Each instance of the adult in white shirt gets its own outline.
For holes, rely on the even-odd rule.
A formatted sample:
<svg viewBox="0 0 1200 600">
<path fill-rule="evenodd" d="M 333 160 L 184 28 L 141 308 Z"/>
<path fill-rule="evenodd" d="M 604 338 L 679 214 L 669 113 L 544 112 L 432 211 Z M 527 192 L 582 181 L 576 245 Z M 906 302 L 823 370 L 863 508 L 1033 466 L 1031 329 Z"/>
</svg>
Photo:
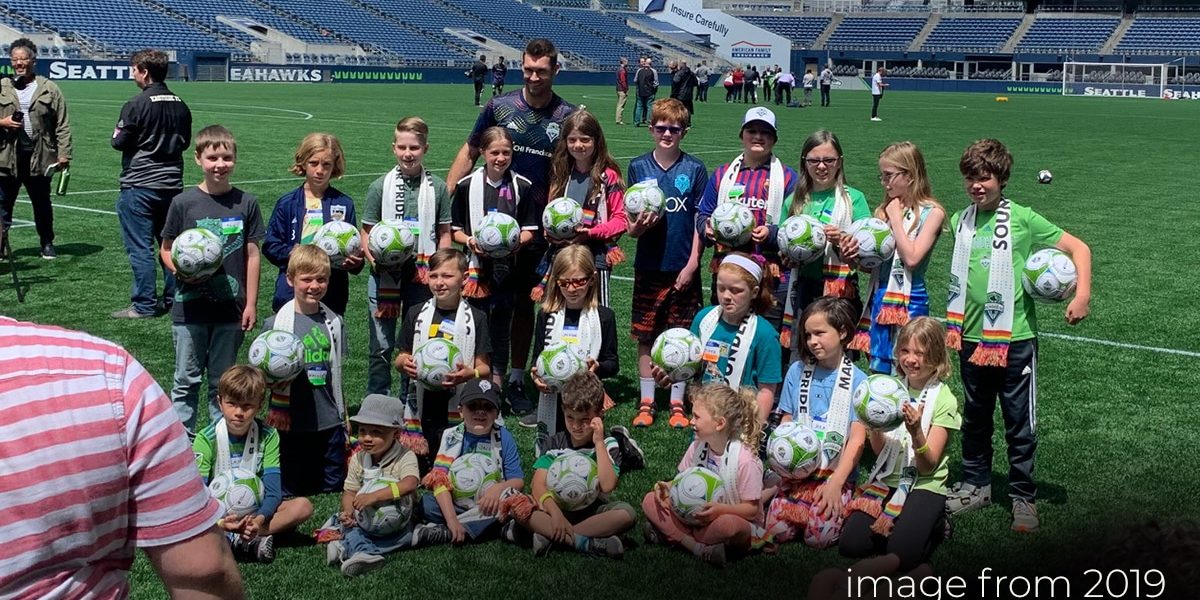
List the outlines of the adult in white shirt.
<svg viewBox="0 0 1200 600">
<path fill-rule="evenodd" d="M 889 84 L 885 83 L 883 77 L 886 71 L 884 67 L 879 67 L 872 78 L 871 85 L 871 92 L 873 98 L 871 120 L 877 122 L 882 120 L 877 114 L 880 101 L 884 90 Z"/>
<path fill-rule="evenodd" d="M 825 107 L 830 105 L 830 89 L 833 82 L 833 72 L 827 65 L 822 71 L 820 75 L 821 107 Z"/>
</svg>

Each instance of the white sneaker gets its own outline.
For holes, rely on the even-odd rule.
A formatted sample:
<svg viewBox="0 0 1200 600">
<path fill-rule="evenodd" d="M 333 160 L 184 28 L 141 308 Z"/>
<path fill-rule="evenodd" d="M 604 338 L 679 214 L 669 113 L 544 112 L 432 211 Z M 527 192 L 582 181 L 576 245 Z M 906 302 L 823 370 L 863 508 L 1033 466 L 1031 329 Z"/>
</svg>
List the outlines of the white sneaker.
<svg viewBox="0 0 1200 600">
<path fill-rule="evenodd" d="M 991 505 L 991 490 L 990 485 L 978 486 L 960 481 L 948 490 L 946 497 L 946 506 L 949 514 L 955 515 L 986 507 Z"/>
<path fill-rule="evenodd" d="M 328 542 L 326 549 L 326 564 L 330 566 L 336 565 L 342 563 L 344 548 L 343 543 L 339 540 Z"/>
<path fill-rule="evenodd" d="M 343 561 L 341 567 L 341 573 L 347 577 L 355 577 L 363 574 L 383 566 L 385 561 L 385 557 L 381 555 L 373 555 L 362 552 L 358 552 Z"/>
<path fill-rule="evenodd" d="M 874 122 L 881 122 L 882 120 L 881 118 L 877 117 L 872 117 L 870 120 Z"/>
</svg>

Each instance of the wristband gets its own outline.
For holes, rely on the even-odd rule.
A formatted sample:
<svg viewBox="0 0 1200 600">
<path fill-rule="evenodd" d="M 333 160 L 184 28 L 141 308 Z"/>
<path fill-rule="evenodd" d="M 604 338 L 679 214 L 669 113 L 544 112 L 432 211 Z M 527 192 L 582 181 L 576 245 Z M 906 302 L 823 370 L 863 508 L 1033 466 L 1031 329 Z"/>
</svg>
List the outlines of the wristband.
<svg viewBox="0 0 1200 600">
<path fill-rule="evenodd" d="M 924 454 L 928 452 L 930 448 L 929 447 L 928 440 L 924 445 L 914 450 L 915 454 Z"/>
<path fill-rule="evenodd" d="M 434 495 L 436 496 L 449 491 L 449 490 L 450 489 L 445 486 L 437 486 L 434 490 Z"/>
<path fill-rule="evenodd" d="M 538 504 L 539 508 L 543 507 L 546 500 L 553 497 L 553 492 L 548 491 L 541 495 L 538 500 Z"/>
<path fill-rule="evenodd" d="M 398 499 L 401 495 L 399 487 L 396 482 L 388 482 L 388 486 L 389 486 L 392 493 L 392 499 Z"/>
<path fill-rule="evenodd" d="M 475 368 L 474 371 L 474 376 L 476 379 L 480 378 L 480 372 L 478 368 Z"/>
</svg>

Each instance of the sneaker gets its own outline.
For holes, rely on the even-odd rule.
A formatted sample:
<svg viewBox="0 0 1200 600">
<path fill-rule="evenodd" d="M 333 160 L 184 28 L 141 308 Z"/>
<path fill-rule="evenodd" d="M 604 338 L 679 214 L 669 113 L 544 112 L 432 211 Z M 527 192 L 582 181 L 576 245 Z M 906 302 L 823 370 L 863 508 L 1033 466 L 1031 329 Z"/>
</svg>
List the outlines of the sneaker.
<svg viewBox="0 0 1200 600">
<path fill-rule="evenodd" d="M 248 550 L 255 560 L 260 563 L 267 564 L 273 562 L 275 558 L 274 541 L 271 535 L 257 537 L 248 543 Z"/>
<path fill-rule="evenodd" d="M 955 515 L 986 507 L 991 505 L 990 485 L 978 486 L 960 481 L 947 492 L 946 503 L 948 514 Z"/>
<path fill-rule="evenodd" d="M 355 577 L 363 574 L 383 566 L 385 561 L 385 557 L 381 555 L 374 555 L 361 552 L 352 555 L 343 561 L 341 565 L 341 573 L 347 577 Z"/>
<path fill-rule="evenodd" d="M 687 429 L 690 425 L 690 421 L 684 414 L 682 407 L 672 407 L 670 417 L 668 423 L 670 427 L 678 429 Z"/>
<path fill-rule="evenodd" d="M 588 543 L 587 552 L 593 556 L 613 558 L 620 558 L 624 552 L 624 548 L 620 539 L 615 536 L 592 538 Z"/>
<path fill-rule="evenodd" d="M 881 118 L 877 117 L 872 117 L 870 120 L 873 122 L 881 122 L 882 120 Z"/>
<path fill-rule="evenodd" d="M 413 530 L 412 546 L 416 547 L 443 544 L 451 543 L 454 537 L 446 525 L 428 523 L 419 525 Z"/>
<path fill-rule="evenodd" d="M 1012 511 L 1013 519 L 1011 527 L 1013 531 L 1025 533 L 1033 533 L 1038 531 L 1039 527 L 1039 520 L 1035 502 L 1019 498 L 1012 498 Z"/>
<path fill-rule="evenodd" d="M 155 313 L 140 313 L 131 306 L 124 309 L 111 313 L 110 316 L 117 319 L 135 319 L 152 318 L 156 316 Z"/>
<path fill-rule="evenodd" d="M 648 402 L 643 402 L 640 407 L 638 413 L 633 419 L 632 424 L 635 427 L 650 427 L 654 421 L 654 408 L 652 403 Z"/>
<path fill-rule="evenodd" d="M 649 522 L 644 522 L 643 532 L 644 538 L 647 543 L 651 545 L 659 545 L 664 543 L 664 540 L 660 532 Z"/>
<path fill-rule="evenodd" d="M 326 564 L 330 566 L 337 565 L 341 563 L 343 559 L 344 546 L 341 540 L 335 540 L 328 543 L 326 549 Z"/>
<path fill-rule="evenodd" d="M 53 260 L 57 258 L 57 254 L 55 248 L 53 244 L 44 244 L 41 249 L 41 258 L 48 260 Z"/>
<path fill-rule="evenodd" d="M 519 411 L 515 407 L 528 405 L 528 400 L 525 394 L 524 381 L 508 381 L 505 390 L 506 399 L 510 408 L 510 414 L 521 416 L 528 414 L 528 409 Z"/>
<path fill-rule="evenodd" d="M 715 544 L 713 545 L 702 545 L 695 554 L 703 561 L 711 565 L 720 567 L 725 565 L 726 561 L 724 544 Z"/>
<path fill-rule="evenodd" d="M 539 420 L 536 411 L 527 414 L 519 420 L 519 425 L 526 428 L 537 429 Z"/>
<path fill-rule="evenodd" d="M 620 467 L 622 471 L 631 470 L 640 470 L 645 468 L 645 455 L 639 444 L 632 438 L 628 430 L 625 426 L 619 425 L 611 428 L 609 433 L 617 442 L 621 452 L 621 463 Z"/>
<path fill-rule="evenodd" d="M 546 556 L 549 552 L 552 546 L 551 540 L 541 534 L 534 532 L 532 538 L 532 548 L 535 557 L 539 557 Z"/>
</svg>

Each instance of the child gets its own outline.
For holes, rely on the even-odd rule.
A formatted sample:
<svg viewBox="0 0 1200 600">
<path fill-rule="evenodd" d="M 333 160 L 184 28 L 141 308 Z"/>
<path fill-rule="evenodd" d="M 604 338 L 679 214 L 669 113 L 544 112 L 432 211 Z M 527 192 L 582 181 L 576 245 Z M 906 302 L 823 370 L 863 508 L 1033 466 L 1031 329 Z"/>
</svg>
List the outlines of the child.
<svg viewBox="0 0 1200 600">
<path fill-rule="evenodd" d="M 646 211 L 628 224 L 628 233 L 637 239 L 632 310 L 632 334 L 638 343 L 640 402 L 639 410 L 633 421 L 633 426 L 646 427 L 653 425 L 655 381 L 651 372 L 650 349 L 655 338 L 668 328 L 689 326 L 701 302 L 698 268 L 702 248 L 695 225 L 696 206 L 707 183 L 707 170 L 700 160 L 681 151 L 680 144 L 690 125 L 690 114 L 677 99 L 665 99 L 654 102 L 650 130 L 655 143 L 655 149 L 630 161 L 627 182 L 654 179 L 666 198 L 665 214 L 661 216 Z M 681 382 L 671 386 L 669 426 L 685 429 L 689 424 L 683 407 L 685 384 Z"/>
<path fill-rule="evenodd" d="M 1035 409 L 1037 329 L 1034 301 L 1024 293 L 1018 274 L 1035 246 L 1053 246 L 1071 255 L 1078 274 L 1076 294 L 1064 312 L 1067 323 L 1074 325 L 1088 316 L 1091 293 L 1091 251 L 1087 244 L 1053 224 L 1039 214 L 1004 197 L 1003 192 L 1011 170 L 1012 157 L 1004 145 L 994 138 L 975 142 L 965 150 L 959 165 L 971 204 L 951 218 L 951 229 L 956 232 L 947 309 L 947 345 L 959 350 L 960 372 L 966 396 L 963 411 L 963 480 L 948 492 L 947 507 L 954 514 L 990 505 L 993 416 L 996 397 L 1000 396 L 1008 446 L 1010 495 L 1013 499 L 1013 531 L 1031 532 L 1039 529 L 1033 468 L 1037 442 Z"/>
<path fill-rule="evenodd" d="M 396 347 L 395 339 L 397 323 L 411 308 L 427 301 L 431 296 L 428 284 L 429 259 L 438 249 L 451 247 L 451 203 L 445 181 L 428 170 L 422 162 L 428 150 L 428 125 L 420 117 L 406 117 L 396 124 L 392 148 L 398 166 L 373 182 L 368 189 L 362 222 L 363 230 L 362 246 L 371 265 L 371 275 L 368 281 L 369 327 L 369 344 L 367 393 L 389 395 L 392 387 L 392 357 Z M 414 257 L 395 270 L 387 270 L 378 265 L 369 250 L 369 233 L 376 224 L 384 219 L 405 221 L 416 233 L 417 245 Z"/>
<path fill-rule="evenodd" d="M 707 504 L 694 514 L 702 525 L 690 526 L 682 522 L 672 509 L 669 497 L 669 482 L 660 482 L 644 497 L 642 506 L 647 518 L 646 537 L 649 542 L 682 546 L 704 561 L 716 565 L 724 565 L 728 550 L 743 552 L 750 548 L 752 526 L 761 520 L 762 474 L 763 468 L 756 451 L 760 433 L 755 394 L 749 389 L 735 389 L 726 385 L 710 384 L 697 389 L 692 395 L 694 438 L 677 467 L 680 472 L 694 466 L 705 466 L 720 476 L 726 495 L 724 502 Z"/>
<path fill-rule="evenodd" d="M 786 299 L 781 329 L 781 341 L 785 347 L 791 348 L 794 358 L 800 347 L 800 336 L 792 336 L 794 316 L 819 297 L 830 295 L 849 299 L 855 307 L 855 314 L 861 313 L 861 302 L 858 298 L 857 278 L 838 254 L 841 232 L 849 228 L 851 222 L 871 216 L 865 196 L 858 190 L 846 185 L 843 167 L 843 151 L 838 139 L 831 131 L 819 130 L 810 135 L 803 145 L 800 158 L 802 163 L 794 196 L 794 202 L 785 201 L 784 214 L 788 216 L 806 214 L 815 217 L 825 224 L 827 243 L 823 260 L 806 266 L 793 266 L 789 275 L 789 289 Z"/>
<path fill-rule="evenodd" d="M 340 143 L 334 135 L 323 133 L 311 133 L 304 137 L 296 151 L 293 164 L 290 169 L 293 174 L 304 177 L 304 183 L 278 200 L 268 223 L 266 237 L 263 244 L 263 253 L 270 262 L 279 267 L 271 309 L 276 312 L 295 295 L 287 282 L 286 271 L 291 250 L 299 244 L 311 244 L 318 229 L 327 222 L 335 220 L 344 221 L 353 225 L 356 221 L 354 204 L 351 198 L 330 185 L 330 180 L 341 178 L 345 170 L 345 162 Z M 328 289 L 323 302 L 339 315 L 344 315 L 348 299 L 349 273 L 359 273 L 363 266 L 363 256 L 348 256 L 331 274 Z"/>
<path fill-rule="evenodd" d="M 254 196 L 232 186 L 230 179 L 236 165 L 236 141 L 228 129 L 218 124 L 203 128 L 196 136 L 195 162 L 201 167 L 204 179 L 196 188 L 183 191 L 171 202 L 162 232 L 160 259 L 167 269 L 176 274 L 171 255 L 173 240 L 186 229 L 201 227 L 220 235 L 223 247 L 223 264 L 212 276 L 201 280 L 180 279 L 172 306 L 172 333 L 176 359 L 171 397 L 178 415 L 189 433 L 196 431 L 199 390 L 202 376 L 206 379 L 209 420 L 214 422 L 222 416 L 216 402 L 217 390 L 214 384 L 235 361 L 245 333 L 255 327 L 260 268 L 260 246 L 265 234 L 259 206 Z"/>
<path fill-rule="evenodd" d="M 280 430 L 284 495 L 306 495 L 335 492 L 341 489 L 346 472 L 345 461 L 349 440 L 342 386 L 346 344 L 343 320 L 322 301 L 327 289 L 331 270 L 329 256 L 315 245 L 298 245 L 292 251 L 288 263 L 287 282 L 294 290 L 294 299 L 285 304 L 263 327 L 291 332 L 303 342 L 304 350 L 304 371 L 289 383 L 273 386 L 268 424 Z"/>
<path fill-rule="evenodd" d="M 704 369 L 700 377 L 703 383 L 721 383 L 736 389 L 748 387 L 756 391 L 759 423 L 764 423 L 773 407 L 777 386 L 781 381 L 781 352 L 776 331 L 762 315 L 774 304 L 768 277 L 756 261 L 743 253 L 731 253 L 724 257 L 716 274 L 716 283 L 719 305 L 702 309 L 692 322 L 691 331 L 699 337 L 704 350 Z M 653 369 L 660 379 L 666 375 L 655 365 Z"/>
<path fill-rule="evenodd" d="M 776 234 L 783 217 L 783 206 L 791 202 L 797 179 L 797 172 L 772 154 L 778 138 L 775 113 L 765 107 L 754 107 L 745 112 L 740 136 L 743 152 L 730 163 L 717 167 L 709 181 L 698 209 L 697 226 L 707 245 L 715 242 L 710 216 L 719 204 L 734 198 L 749 208 L 754 216 L 756 225 L 748 243 L 738 248 L 728 248 L 718 243 L 710 268 L 714 274 L 710 302 L 716 305 L 718 293 L 715 273 L 727 251 L 736 249 L 766 258 L 765 269 L 776 283 L 767 290 L 776 295 L 776 300 L 767 311 L 760 313 L 777 332 L 782 324 L 782 314 L 789 282 L 781 269 Z"/>
<path fill-rule="evenodd" d="M 785 479 L 780 483 L 780 494 L 770 502 L 764 536 L 767 547 L 792 540 L 799 535 L 809 547 L 825 548 L 837 543 L 843 524 L 843 508 L 850 502 L 857 466 L 866 440 L 866 429 L 858 421 L 852 406 L 853 391 L 865 380 L 865 374 L 851 362 L 844 349 L 853 336 L 855 317 L 850 303 L 844 299 L 825 297 L 811 303 L 801 315 L 800 324 L 804 332 L 799 361 L 791 366 L 786 377 L 778 408 L 781 422 L 801 421 L 807 423 L 822 439 L 819 468 L 811 475 L 800 481 Z"/>
<path fill-rule="evenodd" d="M 945 494 L 949 473 L 948 456 L 945 451 L 950 431 L 958 430 L 961 423 L 957 400 L 948 386 L 942 383 L 952 372 L 944 342 L 945 328 L 930 317 L 916 317 L 898 331 L 895 350 L 897 371 L 905 379 L 913 402 L 903 404 L 904 426 L 889 432 L 870 430 L 871 449 L 877 457 L 866 484 L 850 504 L 839 546 L 842 556 L 862 558 L 878 554 L 890 554 L 899 558 L 899 571 L 907 572 L 928 561 L 944 534 Z"/>
<path fill-rule="evenodd" d="M 600 379 L 595 372 L 587 371 L 574 375 L 563 384 L 562 402 L 567 430 L 555 433 L 548 439 L 544 452 L 535 460 L 531 491 L 536 507 L 530 506 L 527 511 L 514 509 L 518 523 L 533 532 L 533 548 L 535 556 L 543 556 L 555 545 L 598 556 L 621 557 L 624 548 L 619 536 L 633 527 L 637 518 L 635 510 L 628 503 L 609 501 L 609 496 L 617 486 L 622 459 L 620 446 L 614 437 L 605 437 L 602 414 L 605 392 Z M 547 471 L 556 458 L 569 452 L 580 452 L 596 460 L 600 494 L 599 498 L 589 506 L 566 513 L 553 498 L 547 486 Z"/>
<path fill-rule="evenodd" d="M 612 269 L 626 259 L 617 243 L 627 227 L 627 217 L 623 207 L 624 187 L 617 164 L 610 154 L 599 122 L 593 115 L 585 110 L 577 110 L 561 122 L 561 138 L 553 154 L 550 190 L 550 198 L 569 197 L 577 201 L 583 208 L 584 222 L 576 237 L 568 242 L 585 244 L 592 252 L 596 270 L 600 276 L 598 281 L 600 305 L 609 307 L 609 286 Z M 542 284 L 534 290 L 532 298 L 538 302 L 548 280 L 543 278 Z M 554 262 L 551 255 L 556 251 L 552 248 L 547 254 L 547 267 Z"/>
<path fill-rule="evenodd" d="M 492 376 L 498 385 L 508 366 L 511 326 L 514 307 L 515 282 L 528 275 L 516 269 L 516 257 L 521 246 L 531 242 L 540 228 L 541 217 L 530 200 L 531 181 L 510 169 L 513 142 L 507 130 L 501 127 L 489 127 L 480 136 L 478 143 L 486 164 L 457 182 L 453 199 L 452 224 L 454 242 L 462 245 L 470 258 L 468 276 L 463 293 L 488 314 L 493 345 Z M 521 226 L 518 248 L 507 257 L 494 259 L 482 253 L 475 241 L 474 232 L 486 215 L 494 210 L 514 217 Z M 533 406 L 512 406 L 513 412 L 524 417 Z"/>
<path fill-rule="evenodd" d="M 364 400 L 358 413 L 350 420 L 358 425 L 359 449 L 351 458 L 341 500 L 341 510 L 337 518 L 343 533 L 342 539 L 330 542 L 326 549 L 327 563 L 331 565 L 339 564 L 343 575 L 353 577 L 382 566 L 384 561 L 384 554 L 411 545 L 413 526 L 411 520 L 395 533 L 384 535 L 373 535 L 357 525 L 355 513 L 370 507 L 390 504 L 407 497 L 409 502 L 415 500 L 414 494 L 419 484 L 418 464 L 414 454 L 396 441 L 401 427 L 402 402 L 397 398 L 370 393 Z M 386 488 L 369 493 L 360 493 L 361 489 L 370 482 L 385 477 L 395 481 Z"/>
<path fill-rule="evenodd" d="M 240 517 L 231 512 L 217 522 L 225 533 L 236 555 L 267 564 L 274 559 L 274 534 L 292 530 L 311 516 L 314 507 L 306 498 L 283 499 L 281 487 L 279 435 L 276 430 L 262 423 L 256 416 L 262 406 L 266 385 L 262 373 L 252 366 L 235 365 L 226 370 L 218 384 L 218 400 L 223 417 L 209 425 L 194 438 L 193 449 L 200 474 L 206 486 L 218 475 L 238 467 L 254 474 L 261 479 L 265 497 L 255 511 Z"/>
<path fill-rule="evenodd" d="M 524 486 L 524 476 L 516 443 L 511 434 L 497 422 L 500 401 L 498 387 L 487 378 L 474 378 L 463 384 L 458 393 L 459 408 L 463 414 L 463 422 L 444 431 L 434 467 L 424 478 L 423 485 L 428 492 L 423 496 L 422 507 L 427 523 L 417 526 L 413 535 L 413 546 L 465 542 L 467 537 L 476 542 L 496 525 L 504 499 L 518 492 Z M 458 457 L 473 452 L 488 454 L 501 471 L 500 481 L 487 489 L 477 501 L 473 498 L 453 499 L 449 468 Z"/>
<path fill-rule="evenodd" d="M 464 382 L 475 377 L 489 377 L 491 347 L 487 315 L 464 300 L 462 291 L 468 268 L 468 258 L 453 247 L 436 251 L 431 258 L 427 279 L 432 298 L 420 305 L 410 308 L 402 325 L 395 367 L 409 377 L 409 388 L 406 392 L 404 413 L 405 425 L 401 441 L 420 456 L 426 470 L 430 464 L 429 449 L 440 442 L 443 429 L 460 421 L 454 397 L 457 388 Z M 415 380 L 417 373 L 412 353 L 421 344 L 430 339 L 439 337 L 452 340 L 463 358 L 456 370 L 443 377 L 443 390 L 429 390 Z"/>
<path fill-rule="evenodd" d="M 891 374 L 894 368 L 893 349 L 895 331 L 910 319 L 928 314 L 929 308 L 925 280 L 925 271 L 945 218 L 945 211 L 932 195 L 923 157 L 916 145 L 910 142 L 898 142 L 885 148 L 879 158 L 880 180 L 885 190 L 885 199 L 875 212 L 875 216 L 888 223 L 896 244 L 895 253 L 890 266 L 883 266 L 872 274 L 868 305 L 863 311 L 851 349 L 868 352 L 869 368 L 873 372 Z M 859 243 L 850 236 L 844 236 L 841 241 L 842 256 L 853 263 L 857 256 Z"/>
</svg>

